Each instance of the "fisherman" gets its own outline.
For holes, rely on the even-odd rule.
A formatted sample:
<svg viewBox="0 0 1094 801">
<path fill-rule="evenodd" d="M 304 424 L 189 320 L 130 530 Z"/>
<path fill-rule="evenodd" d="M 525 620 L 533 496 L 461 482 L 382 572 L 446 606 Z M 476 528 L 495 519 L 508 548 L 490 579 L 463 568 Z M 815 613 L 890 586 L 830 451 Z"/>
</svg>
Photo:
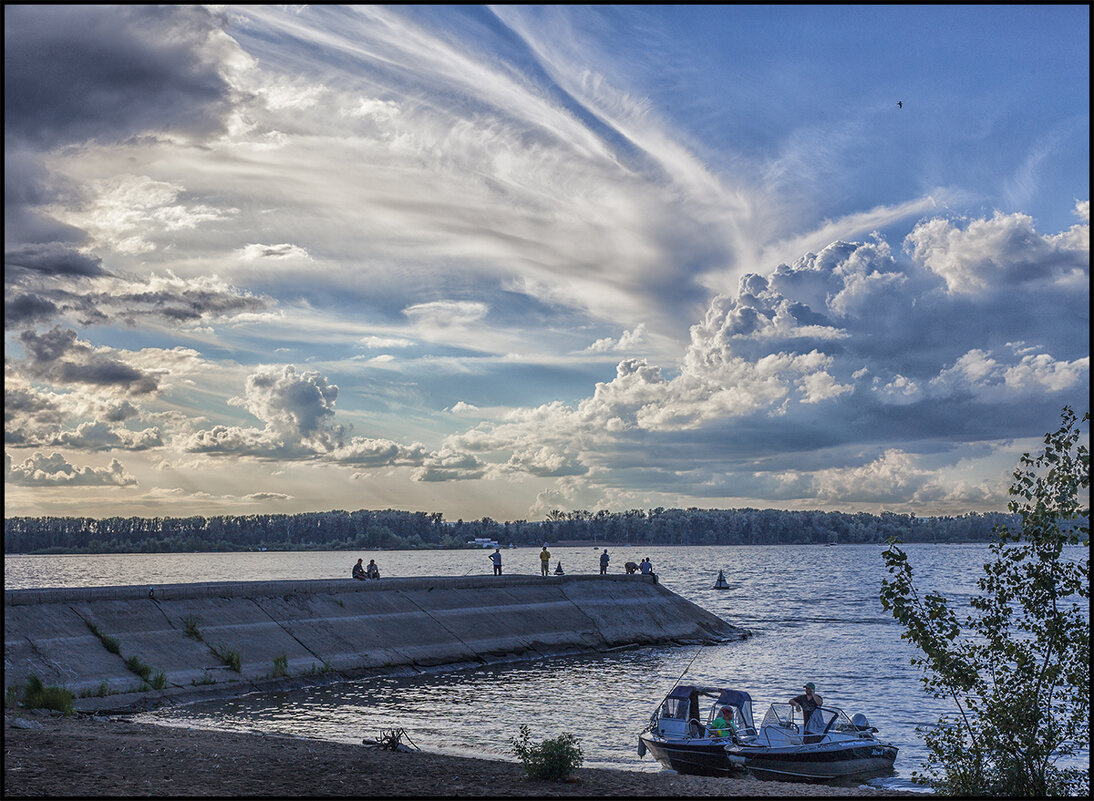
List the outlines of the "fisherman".
<svg viewBox="0 0 1094 801">
<path fill-rule="evenodd" d="M 815 693 L 815 683 L 809 682 L 804 685 L 805 693 L 788 700 L 791 705 L 801 710 L 803 715 L 803 729 L 808 723 L 811 716 L 815 709 L 823 705 L 823 700 L 821 696 Z"/>
<path fill-rule="evenodd" d="M 498 576 L 502 575 L 502 558 L 499 548 L 495 548 L 494 553 L 490 554 L 489 557 L 493 563 L 493 571 L 494 575 Z"/>
<path fill-rule="evenodd" d="M 545 543 L 539 556 L 541 561 L 541 573 L 545 578 L 549 573 L 549 562 L 551 555 L 547 548 L 547 544 Z"/>
<path fill-rule="evenodd" d="M 599 560 L 600 568 L 600 574 L 604 576 L 607 572 L 608 565 L 610 560 L 610 557 L 606 548 L 605 548 L 600 556 Z"/>
</svg>

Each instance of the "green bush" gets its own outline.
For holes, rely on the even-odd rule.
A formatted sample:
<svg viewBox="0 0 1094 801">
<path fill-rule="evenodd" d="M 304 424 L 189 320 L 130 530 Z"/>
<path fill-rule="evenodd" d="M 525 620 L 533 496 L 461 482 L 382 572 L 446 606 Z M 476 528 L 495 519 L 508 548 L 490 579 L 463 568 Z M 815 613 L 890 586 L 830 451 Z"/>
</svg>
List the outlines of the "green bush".
<svg viewBox="0 0 1094 801">
<path fill-rule="evenodd" d="M 101 632 L 96 624 L 86 620 L 86 624 L 89 629 L 100 641 L 107 650 L 111 653 L 120 654 L 120 644 L 117 639 Z"/>
<path fill-rule="evenodd" d="M 125 660 L 125 664 L 131 671 L 147 681 L 151 672 L 151 668 L 141 660 L 138 656 L 134 655 Z"/>
<path fill-rule="evenodd" d="M 189 637 L 198 641 L 202 641 L 203 637 L 198 627 L 199 620 L 194 615 L 190 615 L 185 618 L 180 619 L 183 625 L 184 632 L 185 636 Z"/>
<path fill-rule="evenodd" d="M 211 646 L 214 653 L 232 670 L 238 673 L 241 673 L 241 659 L 238 650 L 229 648 L 223 644 Z"/>
<path fill-rule="evenodd" d="M 5 708 L 17 708 L 20 692 L 18 685 L 11 685 L 6 688 L 5 699 Z"/>
<path fill-rule="evenodd" d="M 86 689 L 80 692 L 80 698 L 93 697 L 104 697 L 110 694 L 109 686 L 107 680 L 102 680 L 96 689 Z"/>
<path fill-rule="evenodd" d="M 155 676 L 150 680 L 150 684 L 153 689 L 160 690 L 164 689 L 167 683 L 165 674 L 162 671 L 155 674 Z"/>
<path fill-rule="evenodd" d="M 25 708 L 44 708 L 59 711 L 68 716 L 73 714 L 73 694 L 65 688 L 54 686 L 44 686 L 39 677 L 33 674 L 28 677 L 23 692 L 22 703 Z"/>
<path fill-rule="evenodd" d="M 280 656 L 273 658 L 274 668 L 272 675 L 274 677 L 282 677 L 288 675 L 287 664 L 287 657 L 284 652 Z"/>
<path fill-rule="evenodd" d="M 520 738 L 510 738 L 513 752 L 523 764 L 527 777 L 531 779 L 559 781 L 566 779 L 583 761 L 583 753 L 574 734 L 567 733 L 553 739 L 548 739 L 537 745 L 530 744 L 530 731 L 528 725 L 520 725 Z"/>
</svg>

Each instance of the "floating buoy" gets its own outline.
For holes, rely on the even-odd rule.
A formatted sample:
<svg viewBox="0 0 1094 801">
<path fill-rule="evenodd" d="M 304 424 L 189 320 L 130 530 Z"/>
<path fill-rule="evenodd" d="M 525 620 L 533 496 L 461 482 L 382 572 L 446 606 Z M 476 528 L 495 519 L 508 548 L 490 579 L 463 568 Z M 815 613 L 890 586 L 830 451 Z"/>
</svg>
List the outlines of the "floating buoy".
<svg viewBox="0 0 1094 801">
<path fill-rule="evenodd" d="M 724 575 L 724 571 L 720 570 L 717 578 L 713 586 L 714 589 L 728 589 L 730 586 Z"/>
</svg>

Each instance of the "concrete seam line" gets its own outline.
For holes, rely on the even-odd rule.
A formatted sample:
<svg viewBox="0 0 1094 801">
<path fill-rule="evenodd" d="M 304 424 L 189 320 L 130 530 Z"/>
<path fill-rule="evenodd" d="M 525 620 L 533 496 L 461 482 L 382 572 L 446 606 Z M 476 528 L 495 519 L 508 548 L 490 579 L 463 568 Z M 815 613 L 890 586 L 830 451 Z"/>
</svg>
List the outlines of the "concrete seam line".
<svg viewBox="0 0 1094 801">
<path fill-rule="evenodd" d="M 459 637 L 456 633 L 447 628 L 443 623 L 418 604 L 410 597 L 402 593 L 398 593 L 437 624 L 440 628 L 448 633 L 459 642 L 464 645 L 471 654 L 481 663 L 485 662 L 484 658 L 473 648 Z"/>
<path fill-rule="evenodd" d="M 268 611 L 259 604 L 255 598 L 247 598 L 251 602 L 277 625 L 306 651 L 323 664 L 327 664 L 326 660 L 316 654 L 301 641 L 288 629 L 279 621 L 274 618 Z"/>
<path fill-rule="evenodd" d="M 594 619 L 585 612 L 580 605 L 570 597 L 566 591 L 564 586 L 560 584 L 561 593 L 567 602 L 569 602 L 588 622 L 593 631 L 595 631 L 604 646 L 609 646 L 609 642 Z"/>
</svg>

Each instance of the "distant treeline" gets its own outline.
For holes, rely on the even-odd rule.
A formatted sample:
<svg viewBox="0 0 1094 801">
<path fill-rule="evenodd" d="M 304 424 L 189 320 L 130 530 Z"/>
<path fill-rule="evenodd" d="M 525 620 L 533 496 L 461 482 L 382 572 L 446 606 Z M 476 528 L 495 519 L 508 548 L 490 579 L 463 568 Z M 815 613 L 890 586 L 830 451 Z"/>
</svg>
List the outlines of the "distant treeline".
<svg viewBox="0 0 1094 801">
<path fill-rule="evenodd" d="M 904 542 L 986 542 L 997 524 L 1017 525 L 1018 516 L 1001 513 L 972 513 L 951 517 L 924 517 L 886 512 L 880 514 L 760 509 L 655 509 L 648 510 L 551 512 L 545 521 L 497 522 L 487 517 L 472 521 L 444 522 L 442 514 L 391 510 L 334 511 L 310 513 L 174 518 L 129 518 L 17 517 L 5 519 L 4 552 L 8 554 L 169 552 L 267 550 L 461 549 L 477 538 L 490 538 L 502 545 L 535 546 L 547 542 L 575 540 L 638 545 L 692 545 L 880 543 L 894 535 Z"/>
</svg>

